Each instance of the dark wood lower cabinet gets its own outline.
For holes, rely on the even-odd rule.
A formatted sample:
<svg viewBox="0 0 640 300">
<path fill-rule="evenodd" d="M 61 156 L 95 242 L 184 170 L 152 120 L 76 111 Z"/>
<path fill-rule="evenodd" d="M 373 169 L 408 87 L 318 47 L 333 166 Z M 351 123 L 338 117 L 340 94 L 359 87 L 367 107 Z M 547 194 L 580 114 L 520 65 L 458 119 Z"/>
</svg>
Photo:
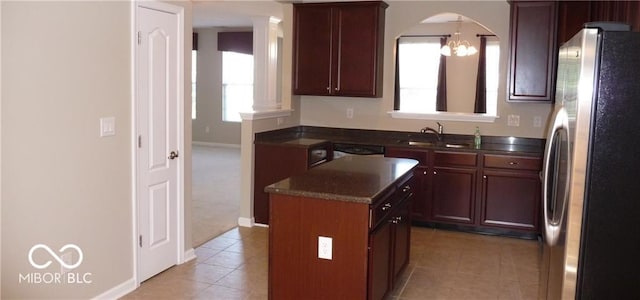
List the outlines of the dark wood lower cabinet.
<svg viewBox="0 0 640 300">
<path fill-rule="evenodd" d="M 440 221 L 463 224 L 474 224 L 475 220 L 474 216 L 475 212 L 475 195 L 476 169 L 466 168 L 455 168 L 435 167 L 433 173 L 433 178 L 431 184 L 432 188 L 431 203 L 431 219 L 434 221 Z"/>
<path fill-rule="evenodd" d="M 431 191 L 431 168 L 423 166 L 418 166 L 414 171 L 414 178 L 416 182 L 416 191 L 414 191 L 414 199 L 427 199 L 427 198 Z M 421 221 L 426 221 L 430 218 L 429 213 L 431 211 L 429 205 L 431 204 L 427 201 L 412 201 L 410 212 L 412 220 Z"/>
<path fill-rule="evenodd" d="M 254 215 L 256 223 L 265 224 L 269 224 L 269 195 L 264 190 L 265 186 L 287 178 L 293 175 L 302 173 L 315 165 L 314 157 L 314 151 L 324 151 L 328 161 L 332 159 L 332 147 L 331 143 L 323 141 L 315 141 L 310 139 L 306 139 L 299 143 L 263 144 L 255 144 L 254 207 Z"/>
<path fill-rule="evenodd" d="M 534 172 L 521 172 L 505 171 L 485 170 L 483 177 L 481 225 L 518 229 L 533 231 L 538 231 L 539 220 L 538 220 L 541 195 L 541 185 L 539 175 Z"/>
<path fill-rule="evenodd" d="M 481 210 L 480 225 L 485 226 L 535 232 L 539 232 L 539 225 L 541 202 L 541 181 L 539 175 L 541 168 L 542 162 L 540 157 L 521 157 L 501 155 L 485 155 L 482 181 Z"/>
<path fill-rule="evenodd" d="M 477 168 L 478 154 L 470 152 L 434 151 L 433 168 L 433 174 L 431 182 L 431 196 L 430 200 L 431 216 L 431 221 L 436 222 L 442 222 L 466 225 L 475 224 L 475 210 Z"/>
<path fill-rule="evenodd" d="M 411 209 L 412 197 L 398 207 L 395 214 L 391 219 L 392 227 L 392 239 L 393 251 L 392 256 L 393 260 L 392 275 L 392 282 L 391 286 L 394 290 L 397 286 L 396 280 L 409 263 L 410 253 L 411 217 L 410 213 Z"/>
<path fill-rule="evenodd" d="M 385 192 L 384 196 L 371 205 L 362 203 L 276 194 L 271 194 L 270 209 L 269 244 L 269 299 L 359 299 L 380 300 L 385 298 L 397 283 L 397 279 L 408 264 L 410 255 L 411 227 L 410 205 L 415 187 L 411 172 L 398 181 L 394 188 Z M 333 247 L 332 260 L 318 259 L 318 236 L 332 237 Z"/>
<path fill-rule="evenodd" d="M 269 228 L 269 299 L 367 299 L 368 246 L 370 238 L 369 225 L 369 205 L 358 203 L 276 194 L 272 194 L 270 204 L 271 221 Z M 332 237 L 332 260 L 318 258 L 318 236 Z"/>
<path fill-rule="evenodd" d="M 383 299 L 387 291 L 391 289 L 391 273 L 389 260 L 391 257 L 392 224 L 386 221 L 371 233 L 369 243 L 369 268 L 368 291 L 369 299 Z"/>
<path fill-rule="evenodd" d="M 500 154 L 442 151 L 387 147 L 385 155 L 391 157 L 413 158 L 419 160 L 420 164 L 415 170 L 416 190 L 412 201 L 411 212 L 412 220 L 419 224 L 436 225 L 459 226 L 469 229 L 494 233 L 515 234 L 526 236 L 534 236 L 539 233 L 539 226 L 541 194 L 541 183 L 539 175 L 542 165 L 540 156 L 524 156 Z"/>
</svg>

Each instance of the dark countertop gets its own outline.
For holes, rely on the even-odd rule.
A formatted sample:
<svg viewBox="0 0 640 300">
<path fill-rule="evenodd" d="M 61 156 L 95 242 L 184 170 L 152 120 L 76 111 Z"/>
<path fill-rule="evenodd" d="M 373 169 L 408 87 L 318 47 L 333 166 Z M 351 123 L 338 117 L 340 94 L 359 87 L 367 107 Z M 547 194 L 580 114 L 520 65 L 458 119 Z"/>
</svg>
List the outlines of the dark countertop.
<svg viewBox="0 0 640 300">
<path fill-rule="evenodd" d="M 530 156 L 541 157 L 544 151 L 545 139 L 495 136 L 482 136 L 482 143 L 479 148 L 472 147 L 474 135 L 443 134 L 443 142 L 437 143 L 434 135 L 417 132 L 409 132 L 336 128 L 307 126 L 298 126 L 256 134 L 254 143 L 280 144 L 284 143 L 293 144 L 314 141 L 318 143 L 324 142 L 357 144 L 366 145 L 377 145 L 387 147 L 401 147 L 415 149 L 432 149 L 438 151 L 451 151 Z M 433 142 L 434 146 L 423 146 L 409 145 L 408 141 Z M 467 144 L 471 145 L 465 148 L 448 148 L 443 145 L 448 143 Z M 301 140 L 296 142 L 297 138 Z"/>
<path fill-rule="evenodd" d="M 328 142 L 327 140 L 318 139 L 304 138 L 294 138 L 296 139 L 292 139 L 281 141 L 276 141 L 276 143 L 280 143 L 289 145 L 294 146 L 307 147 L 311 147 L 320 144 Z"/>
<path fill-rule="evenodd" d="M 399 179 L 409 172 L 419 163 L 415 160 L 410 159 L 364 156 L 347 156 L 321 165 L 311 169 L 302 174 L 296 175 L 265 187 L 265 191 L 269 193 L 343 201 L 371 204 Z"/>
</svg>

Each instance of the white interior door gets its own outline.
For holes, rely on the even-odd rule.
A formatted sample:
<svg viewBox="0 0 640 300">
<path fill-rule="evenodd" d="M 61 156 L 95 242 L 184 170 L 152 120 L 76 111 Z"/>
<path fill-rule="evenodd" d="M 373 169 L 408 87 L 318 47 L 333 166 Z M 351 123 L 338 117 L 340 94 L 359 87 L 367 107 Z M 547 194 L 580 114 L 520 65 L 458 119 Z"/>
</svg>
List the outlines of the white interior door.
<svg viewBox="0 0 640 300">
<path fill-rule="evenodd" d="M 178 16 L 174 13 L 138 6 L 137 11 L 138 28 L 137 67 L 137 122 L 138 138 L 137 159 L 138 181 L 137 185 L 139 246 L 138 277 L 139 281 L 143 281 L 160 272 L 178 263 L 179 255 L 178 233 L 179 167 L 178 136 L 179 122 L 179 104 L 178 51 L 181 46 L 178 33 Z"/>
</svg>

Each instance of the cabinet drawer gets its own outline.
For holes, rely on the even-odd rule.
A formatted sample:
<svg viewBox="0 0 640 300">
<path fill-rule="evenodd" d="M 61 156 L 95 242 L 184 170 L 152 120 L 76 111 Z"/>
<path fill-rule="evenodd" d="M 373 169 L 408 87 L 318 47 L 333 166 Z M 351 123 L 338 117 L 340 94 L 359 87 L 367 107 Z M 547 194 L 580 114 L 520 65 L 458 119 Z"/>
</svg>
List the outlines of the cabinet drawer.
<svg viewBox="0 0 640 300">
<path fill-rule="evenodd" d="M 497 155 L 484 155 L 484 167 L 491 168 L 517 169 L 524 170 L 532 170 L 537 171 L 541 170 L 541 166 L 542 166 L 540 157 L 521 157 L 517 156 Z"/>
<path fill-rule="evenodd" d="M 385 197 L 381 198 L 376 204 L 371 205 L 370 212 L 370 230 L 376 227 L 380 221 L 384 220 L 385 218 L 392 210 L 397 203 L 398 198 L 395 197 L 395 189 L 392 189 L 392 191 L 388 193 Z"/>
<path fill-rule="evenodd" d="M 393 188 L 387 191 L 384 196 L 379 199 L 376 203 L 371 205 L 370 212 L 370 229 L 375 228 L 380 222 L 384 222 L 388 215 L 407 199 L 413 195 L 415 188 L 415 181 L 412 175 L 404 178 Z"/>
<path fill-rule="evenodd" d="M 398 186 L 395 194 L 395 198 L 396 198 L 398 202 L 403 200 L 406 199 L 412 195 L 415 189 L 415 186 L 414 181 L 412 176 L 410 179 L 399 185 Z"/>
<path fill-rule="evenodd" d="M 449 166 L 453 165 L 458 166 L 476 166 L 477 162 L 477 153 L 447 152 L 435 152 L 434 159 L 434 164 L 437 166 Z"/>
</svg>

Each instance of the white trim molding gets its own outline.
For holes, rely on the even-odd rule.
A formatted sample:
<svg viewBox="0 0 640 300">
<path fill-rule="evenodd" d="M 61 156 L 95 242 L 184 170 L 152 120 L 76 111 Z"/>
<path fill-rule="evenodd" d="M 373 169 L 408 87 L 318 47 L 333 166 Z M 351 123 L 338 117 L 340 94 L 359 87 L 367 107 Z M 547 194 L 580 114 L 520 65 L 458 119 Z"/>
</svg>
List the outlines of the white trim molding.
<svg viewBox="0 0 640 300">
<path fill-rule="evenodd" d="M 292 115 L 293 110 L 289 109 L 280 109 L 278 110 L 259 111 L 247 112 L 241 112 L 240 115 L 243 120 L 253 120 L 268 119 L 282 117 L 288 117 Z"/>
<path fill-rule="evenodd" d="M 389 111 L 388 113 L 392 118 L 401 119 L 435 120 L 442 121 L 476 122 L 492 123 L 500 117 L 496 115 L 481 114 L 469 113 L 445 112 L 418 113 L 399 111 Z"/>
<path fill-rule="evenodd" d="M 256 111 L 264 111 L 280 109 L 282 105 L 280 99 L 277 98 L 278 75 L 278 24 L 282 21 L 276 17 L 259 16 L 252 17 L 253 27 L 253 44 L 254 66 L 254 88 L 253 92 L 254 98 L 252 108 Z"/>
<path fill-rule="evenodd" d="M 213 147 L 226 148 L 233 148 L 238 149 L 242 146 L 241 145 L 237 144 L 217 143 L 209 142 L 196 141 L 192 141 L 192 145 L 197 146 Z"/>
</svg>

